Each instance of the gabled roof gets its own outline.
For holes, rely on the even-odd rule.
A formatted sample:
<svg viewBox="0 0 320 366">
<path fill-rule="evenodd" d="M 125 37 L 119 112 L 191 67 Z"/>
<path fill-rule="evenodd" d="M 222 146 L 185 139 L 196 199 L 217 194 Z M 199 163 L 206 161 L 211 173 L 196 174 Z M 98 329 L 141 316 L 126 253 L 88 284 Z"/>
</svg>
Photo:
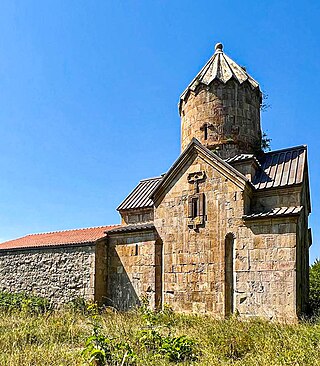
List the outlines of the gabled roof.
<svg viewBox="0 0 320 366">
<path fill-rule="evenodd" d="M 146 179 L 141 180 L 137 186 L 134 189 L 117 208 L 118 211 L 132 209 L 153 207 L 153 202 L 150 198 L 150 194 L 156 187 L 163 178 L 162 176 L 157 177 Z"/>
<path fill-rule="evenodd" d="M 261 169 L 257 171 L 257 173 L 252 182 L 255 188 L 259 190 L 269 188 L 285 187 L 302 183 L 304 178 L 304 174 L 307 158 L 306 159 L 307 149 L 305 145 L 265 153 L 259 160 L 261 165 Z"/>
<path fill-rule="evenodd" d="M 105 232 L 115 228 L 120 225 L 110 225 L 108 226 L 103 226 L 79 229 L 60 231 L 27 235 L 23 237 L 16 239 L 0 243 L 0 250 L 15 249 L 21 248 L 44 247 L 51 246 L 72 245 L 79 244 L 92 243 L 106 235 Z"/>
<path fill-rule="evenodd" d="M 200 83 L 208 85 L 213 81 L 218 80 L 223 83 L 225 83 L 233 78 L 235 80 L 240 84 L 244 83 L 246 80 L 250 84 L 252 88 L 256 88 L 259 89 L 259 84 L 246 72 L 245 68 L 241 67 L 223 52 L 223 45 L 219 42 L 215 47 L 215 52 L 213 55 L 188 86 L 182 94 L 179 100 L 184 100 L 189 90 L 194 91 Z"/>
<path fill-rule="evenodd" d="M 244 187 L 248 183 L 250 184 L 249 180 L 242 174 L 218 156 L 211 151 L 205 147 L 194 137 L 189 144 L 179 157 L 174 163 L 157 186 L 155 188 L 149 197 L 153 198 L 157 196 L 159 192 L 169 186 L 171 182 L 193 155 L 195 153 L 201 154 L 209 163 L 213 164 L 220 173 L 226 176 L 236 184 L 240 187 Z"/>
<path fill-rule="evenodd" d="M 260 169 L 257 170 L 257 173 L 252 182 L 253 186 L 258 190 L 269 188 L 285 187 L 296 184 L 302 183 L 306 160 L 306 146 L 300 146 L 269 152 L 258 158 L 251 154 L 239 154 L 233 157 L 223 160 L 202 145 L 199 141 L 194 138 L 185 150 L 165 175 L 157 177 L 141 180 L 138 184 L 119 206 L 117 210 L 137 209 L 146 208 L 153 208 L 153 203 L 152 196 L 158 188 L 164 184 L 175 168 L 184 160 L 187 153 L 193 146 L 199 149 L 212 159 L 224 165 L 226 169 L 235 174 L 241 179 L 248 181 L 237 169 L 231 165 L 239 163 L 249 160 L 255 161 Z"/>
</svg>

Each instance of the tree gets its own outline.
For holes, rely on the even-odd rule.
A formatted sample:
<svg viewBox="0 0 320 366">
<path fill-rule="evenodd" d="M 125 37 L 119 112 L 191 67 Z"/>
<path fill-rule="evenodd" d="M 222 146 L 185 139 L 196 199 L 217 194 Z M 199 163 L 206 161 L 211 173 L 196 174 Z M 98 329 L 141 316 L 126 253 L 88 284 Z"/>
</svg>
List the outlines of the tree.
<svg viewBox="0 0 320 366">
<path fill-rule="evenodd" d="M 311 312 L 316 315 L 320 315 L 320 260 L 316 259 L 314 263 L 310 266 L 310 272 L 309 279 L 310 283 L 309 302 Z"/>
<path fill-rule="evenodd" d="M 262 135 L 261 143 L 261 147 L 262 151 L 267 152 L 271 150 L 271 143 L 272 139 L 268 137 L 267 133 L 265 132 L 263 132 Z"/>
<path fill-rule="evenodd" d="M 271 143 L 272 139 L 268 137 L 267 133 L 266 132 L 262 132 L 261 146 L 261 150 L 264 152 L 267 152 L 271 150 Z M 268 102 L 268 98 L 269 98 L 268 94 L 266 92 L 262 92 L 262 97 L 260 106 L 261 112 L 264 112 L 268 110 L 271 106 Z"/>
</svg>

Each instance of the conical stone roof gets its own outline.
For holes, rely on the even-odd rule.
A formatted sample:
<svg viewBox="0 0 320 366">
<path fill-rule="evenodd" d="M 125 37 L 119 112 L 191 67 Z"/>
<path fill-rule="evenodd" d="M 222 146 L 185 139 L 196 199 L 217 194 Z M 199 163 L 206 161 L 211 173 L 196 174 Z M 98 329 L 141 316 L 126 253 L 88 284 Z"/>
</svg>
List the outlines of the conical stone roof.
<svg viewBox="0 0 320 366">
<path fill-rule="evenodd" d="M 189 90 L 194 91 L 199 84 L 202 83 L 208 86 L 213 80 L 218 80 L 225 84 L 228 81 L 232 78 L 237 81 L 241 84 L 247 80 L 253 88 L 259 88 L 259 84 L 246 72 L 245 68 L 242 67 L 235 62 L 223 52 L 223 47 L 222 43 L 217 43 L 215 47 L 215 52 L 213 55 L 181 95 L 180 100 L 184 100 Z"/>
</svg>

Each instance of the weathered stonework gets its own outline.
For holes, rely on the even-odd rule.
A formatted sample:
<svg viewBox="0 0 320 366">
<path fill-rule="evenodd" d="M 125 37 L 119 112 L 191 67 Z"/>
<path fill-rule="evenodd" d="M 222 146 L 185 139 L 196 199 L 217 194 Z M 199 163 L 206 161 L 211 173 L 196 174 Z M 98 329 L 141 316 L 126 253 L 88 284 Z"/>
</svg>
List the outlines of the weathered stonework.
<svg viewBox="0 0 320 366">
<path fill-rule="evenodd" d="M 221 166 L 210 164 L 201 157 L 197 155 L 194 159 L 190 159 L 168 186 L 155 203 L 155 226 L 163 242 L 163 261 L 164 265 L 163 272 L 163 300 L 178 311 L 205 313 L 212 313 L 221 317 L 225 314 L 224 299 L 224 254 L 224 242 L 227 234 L 232 233 L 237 236 L 237 229 L 242 223 L 242 216 L 245 212 L 245 202 L 247 193 L 245 191 L 245 181 L 238 177 L 234 177 L 222 170 Z M 188 175 L 198 171 L 205 171 L 206 179 L 199 184 L 199 191 L 205 195 L 205 202 L 206 210 L 204 224 L 194 229 L 188 227 L 188 196 L 194 193 L 193 187 L 188 181 Z"/>
<path fill-rule="evenodd" d="M 193 138 L 197 138 L 203 145 L 210 149 L 215 150 L 221 157 L 226 158 L 241 153 L 255 153 L 260 150 L 261 142 L 260 115 L 260 106 L 261 98 L 260 91 L 252 88 L 247 82 L 241 85 L 233 80 L 231 80 L 224 84 L 218 81 L 214 81 L 208 86 L 201 84 L 182 101 L 180 105 L 181 125 L 181 149 L 184 150 Z"/>
<path fill-rule="evenodd" d="M 145 232 L 110 234 L 108 241 L 108 304 L 120 310 L 127 310 L 139 305 L 142 298 L 147 297 L 150 304 L 153 308 L 161 305 L 161 261 L 162 247 L 155 230 L 143 231 Z"/>
<path fill-rule="evenodd" d="M 77 297 L 82 297 L 88 300 L 94 299 L 95 273 L 95 246 L 66 246 L 62 247 L 20 250 L 0 251 L 0 289 L 15 292 L 27 292 L 50 298 L 56 303 L 65 303 Z"/>
<path fill-rule="evenodd" d="M 275 207 L 279 202 L 283 205 L 299 205 L 306 204 L 301 198 L 301 188 L 294 187 L 291 194 L 274 190 L 266 200 L 261 200 L 261 195 L 256 193 L 245 178 L 223 170 L 217 159 L 212 156 L 211 162 L 200 150 L 194 149 L 188 154 L 189 158 L 175 173 L 173 168 L 163 188 L 155 197 L 155 226 L 163 242 L 163 301 L 171 305 L 175 310 L 186 312 L 209 313 L 219 317 L 227 315 L 235 311 L 244 317 L 259 316 L 270 319 L 293 320 L 306 308 L 307 292 L 303 290 L 307 283 L 306 278 L 308 249 L 306 215 L 291 217 L 279 217 L 243 218 L 258 205 L 267 204 L 263 209 Z M 203 224 L 195 227 L 189 225 L 188 197 L 194 197 L 194 186 L 190 184 L 190 177 L 200 171 L 206 178 L 198 183 L 198 191 L 205 196 L 205 209 Z M 232 247 L 228 250 L 228 237 Z"/>
<path fill-rule="evenodd" d="M 121 216 L 121 222 L 124 226 L 125 225 L 139 224 L 147 222 L 152 222 L 154 218 L 154 212 L 153 208 L 141 208 L 143 209 L 138 209 L 124 210 L 120 212 Z"/>
<path fill-rule="evenodd" d="M 286 320 L 293 320 L 297 318 L 296 296 L 296 219 L 290 219 L 276 218 L 246 222 L 246 226 L 239 228 L 238 239 L 235 250 L 235 271 L 236 275 L 235 292 L 235 307 L 240 314 L 246 316 L 258 316 L 271 319 Z"/>
<path fill-rule="evenodd" d="M 214 54 L 180 97 L 179 108 L 181 119 L 181 141 L 182 153 L 166 174 L 148 179 L 143 179 L 118 207 L 121 218 L 121 226 L 83 229 L 70 233 L 48 233 L 31 248 L 20 249 L 19 244 L 33 246 L 30 236 L 0 244 L 0 289 L 31 292 L 52 298 L 60 304 L 80 295 L 122 310 L 128 310 L 140 304 L 142 298 L 147 297 L 152 308 L 159 308 L 166 303 L 179 312 L 207 314 L 220 318 L 236 313 L 243 317 L 259 317 L 293 322 L 307 309 L 309 248 L 311 244 L 311 232 L 308 226 L 308 216 L 311 210 L 307 163 L 307 148 L 302 146 L 265 153 L 261 151 L 260 105 L 261 93 L 258 83 L 241 67 L 224 54 L 222 44 L 217 44 Z M 67 237 L 69 245 L 61 246 L 61 237 Z M 56 247 L 42 247 L 48 243 L 60 245 Z"/>
</svg>

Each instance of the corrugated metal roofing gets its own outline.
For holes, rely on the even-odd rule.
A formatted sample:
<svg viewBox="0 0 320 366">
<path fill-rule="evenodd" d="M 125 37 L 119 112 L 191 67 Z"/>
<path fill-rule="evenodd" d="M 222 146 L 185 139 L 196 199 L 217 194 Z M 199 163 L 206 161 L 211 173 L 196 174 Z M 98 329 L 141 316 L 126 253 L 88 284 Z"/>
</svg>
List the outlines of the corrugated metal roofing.
<svg viewBox="0 0 320 366">
<path fill-rule="evenodd" d="M 297 146 L 297 147 L 265 153 L 263 157 L 259 159 L 262 169 L 258 171 L 252 182 L 256 189 L 262 189 L 288 186 L 296 184 L 302 183 L 306 159 L 306 146 Z"/>
<path fill-rule="evenodd" d="M 283 187 L 292 185 L 302 183 L 303 179 L 303 175 L 306 159 L 306 146 L 299 146 L 270 152 L 264 154 L 259 160 L 252 154 L 239 154 L 224 161 L 230 164 L 252 159 L 254 159 L 260 167 L 252 182 L 255 188 L 259 190 L 269 188 Z M 163 176 L 141 180 L 131 193 L 125 199 L 119 206 L 117 210 L 135 209 L 153 207 L 153 202 L 150 198 L 150 195 L 163 179 Z"/>
<path fill-rule="evenodd" d="M 202 83 L 208 85 L 215 79 L 219 80 L 224 83 L 228 82 L 232 77 L 236 80 L 241 84 L 246 81 L 250 83 L 253 88 L 258 88 L 259 86 L 258 82 L 253 79 L 246 71 L 243 67 L 240 66 L 229 57 L 223 52 L 223 45 L 219 42 L 215 47 L 215 52 L 213 55 L 192 81 L 181 95 L 180 99 L 184 99 L 188 91 L 190 90 L 194 91 L 199 84 Z"/>
<path fill-rule="evenodd" d="M 155 224 L 150 223 L 148 224 L 141 224 L 122 226 L 116 227 L 113 229 L 108 231 L 107 234 L 119 233 L 126 232 L 132 232 L 146 230 L 150 230 L 155 228 L 154 225 Z"/>
<path fill-rule="evenodd" d="M 164 178 L 160 176 L 160 177 L 151 178 L 142 180 L 139 183 L 129 195 L 125 199 L 118 207 L 117 210 L 123 210 L 132 209 L 153 207 L 153 202 L 150 198 L 150 194 L 161 181 Z"/>
<path fill-rule="evenodd" d="M 254 154 L 239 154 L 237 155 L 236 155 L 232 157 L 227 158 L 225 161 L 228 163 L 240 161 L 252 159 L 256 159 L 255 158 Z"/>
<path fill-rule="evenodd" d="M 271 210 L 263 212 L 257 213 L 253 213 L 248 215 L 244 215 L 243 218 L 246 219 L 252 219 L 269 217 L 284 216 L 288 216 L 297 215 L 302 211 L 303 207 L 304 206 L 293 206 L 291 207 L 285 207 L 275 208 Z"/>
<path fill-rule="evenodd" d="M 90 243 L 95 241 L 105 236 L 105 232 L 111 229 L 118 227 L 120 225 L 111 225 L 107 226 L 103 226 L 79 229 L 60 231 L 27 235 L 23 237 L 16 239 L 4 242 L 0 244 L 0 250 L 24 248 L 40 247 L 78 244 Z"/>
<path fill-rule="evenodd" d="M 259 167 L 261 167 L 259 160 L 258 160 L 254 154 L 239 154 L 235 156 L 227 159 L 225 161 L 230 164 L 241 162 L 248 160 L 254 160 Z"/>
</svg>

